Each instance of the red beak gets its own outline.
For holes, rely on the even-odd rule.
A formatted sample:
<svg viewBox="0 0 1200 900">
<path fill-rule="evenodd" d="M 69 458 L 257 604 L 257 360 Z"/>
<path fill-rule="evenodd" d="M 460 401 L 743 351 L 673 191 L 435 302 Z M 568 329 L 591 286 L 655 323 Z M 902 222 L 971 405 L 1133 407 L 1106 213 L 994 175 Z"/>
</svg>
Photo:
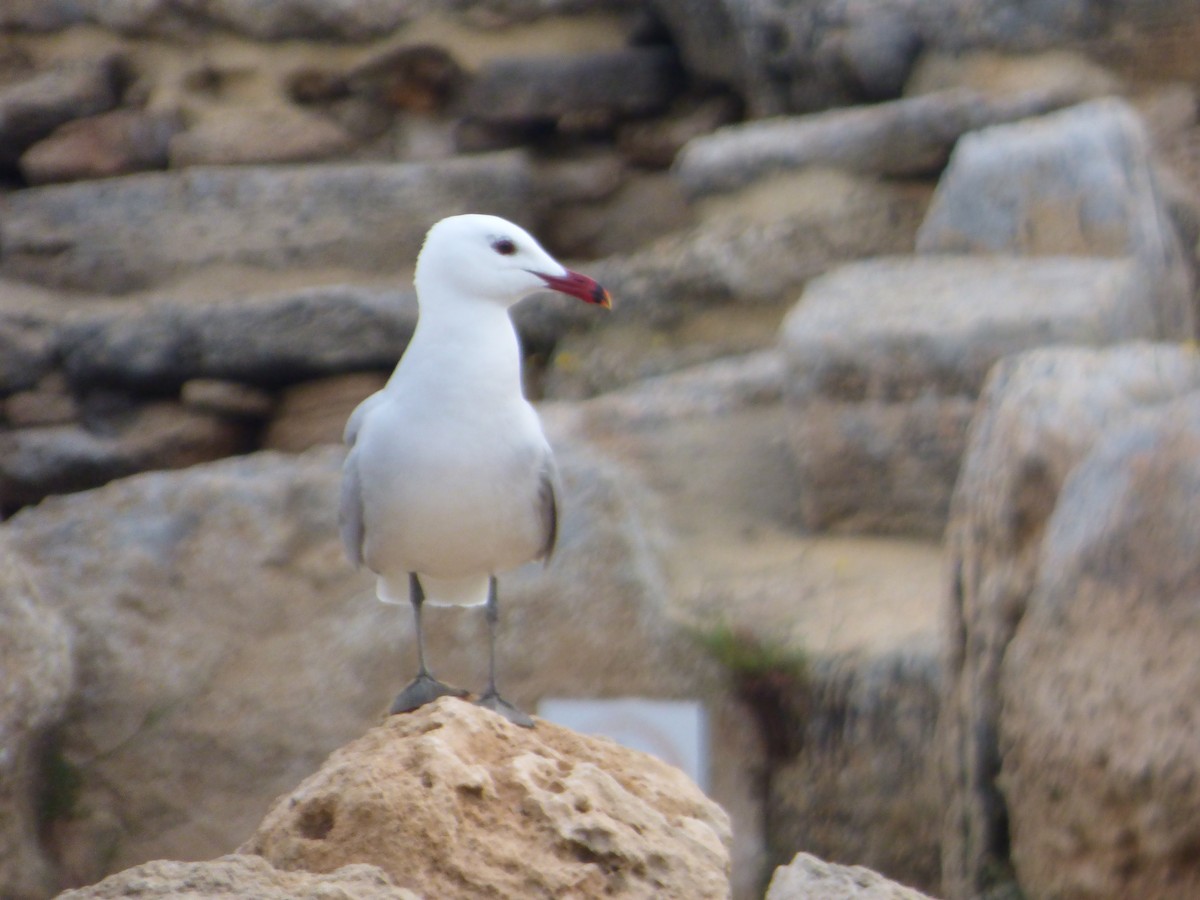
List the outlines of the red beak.
<svg viewBox="0 0 1200 900">
<path fill-rule="evenodd" d="M 582 274 L 567 270 L 565 276 L 557 276 L 540 273 L 534 273 L 544 281 L 548 288 L 573 296 L 588 303 L 601 306 L 606 309 L 611 309 L 612 302 L 609 293 L 594 280 Z"/>
</svg>

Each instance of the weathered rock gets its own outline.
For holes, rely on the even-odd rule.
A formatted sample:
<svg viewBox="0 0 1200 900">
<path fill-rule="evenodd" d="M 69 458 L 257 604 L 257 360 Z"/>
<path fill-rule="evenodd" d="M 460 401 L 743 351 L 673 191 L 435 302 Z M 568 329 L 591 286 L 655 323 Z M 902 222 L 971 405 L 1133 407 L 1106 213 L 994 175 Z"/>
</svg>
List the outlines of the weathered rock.
<svg viewBox="0 0 1200 900">
<path fill-rule="evenodd" d="M 624 432 L 644 427 L 654 428 L 673 421 L 696 417 L 714 417 L 757 405 L 777 403 L 781 400 L 786 368 L 782 356 L 773 349 L 715 361 L 663 376 L 644 380 L 625 389 L 606 392 L 581 408 L 580 413 L 593 429 Z"/>
<path fill-rule="evenodd" d="M 617 146 L 628 159 L 637 164 L 658 167 L 669 167 L 683 146 L 691 140 L 732 122 L 738 117 L 739 105 L 735 97 L 727 93 L 718 93 L 711 96 L 683 98 L 661 117 L 624 123 L 617 131 Z"/>
<path fill-rule="evenodd" d="M 485 65 L 473 78 L 466 89 L 461 108 L 462 114 L 477 120 L 502 123 L 554 121 L 569 129 L 574 120 L 590 122 L 597 115 L 604 122 L 656 112 L 669 104 L 682 86 L 682 75 L 675 53 L 667 48 L 628 48 L 599 54 L 501 59 Z"/>
<path fill-rule="evenodd" d="M 74 670 L 71 654 L 71 638 L 61 614 L 46 605 L 11 545 L 7 534 L 0 530 L 0 744 L 0 804 L 6 812 L 0 819 L 0 895 L 17 900 L 32 900 L 50 895 L 56 883 L 52 861 L 39 839 L 39 829 L 48 818 L 69 814 L 74 800 L 71 770 L 64 765 L 58 751 L 55 729 L 62 717 L 73 686 Z"/>
<path fill-rule="evenodd" d="M 403 24 L 422 8 L 420 3 L 381 3 L 376 0 L 343 0 L 334 4 L 309 0 L 289 0 L 264 6 L 249 0 L 218 0 L 210 2 L 159 0 L 80 0 L 43 2 L 39 0 L 16 0 L 12 5 L 7 5 L 0 20 L 5 26 L 41 30 L 56 30 L 82 23 L 92 23 L 121 32 L 175 35 L 218 27 L 228 28 L 246 36 L 269 40 L 304 37 L 325 39 L 358 40 L 385 35 Z"/>
<path fill-rule="evenodd" d="M 286 452 L 299 452 L 323 444 L 340 443 L 350 414 L 361 401 L 384 386 L 388 374 L 381 372 L 364 372 L 335 376 L 298 383 L 283 390 L 275 413 L 262 436 L 261 445 L 264 449 Z"/>
<path fill-rule="evenodd" d="M 10 303 L 4 302 L 4 309 L 0 311 L 0 395 L 34 387 L 50 370 L 54 363 L 53 333 L 58 319 L 19 309 L 19 297 L 10 309 Z"/>
<path fill-rule="evenodd" d="M 845 866 L 828 863 L 808 853 L 798 853 L 790 864 L 776 868 L 764 900 L 930 900 L 927 896 L 883 877 L 870 869 L 858 866 Z"/>
<path fill-rule="evenodd" d="M 788 854 L 801 847 L 834 862 L 861 864 L 905 883 L 932 890 L 940 884 L 940 848 L 943 801 L 935 739 L 942 679 L 937 647 L 924 641 L 889 653 L 824 655 L 812 661 L 806 679 L 784 690 L 786 744 L 793 755 L 775 761 L 767 804 L 767 829 L 773 845 Z"/>
<path fill-rule="evenodd" d="M 958 144 L 917 237 L 917 250 L 926 253 L 1010 253 L 1025 255 L 1131 256 L 1144 268 L 1144 278 L 1153 284 L 1160 337 L 1191 338 L 1195 324 L 1191 278 L 1178 238 L 1156 180 L 1148 138 L 1136 114 L 1123 102 L 1109 99 L 1084 104 L 1038 119 L 990 128 L 966 136 Z"/>
<path fill-rule="evenodd" d="M 774 310 L 759 311 L 730 307 L 722 309 L 698 311 L 677 329 L 655 329 L 638 322 L 607 325 L 591 332 L 565 335 L 555 346 L 554 354 L 540 384 L 542 396 L 556 400 L 581 399 L 606 393 L 658 376 L 687 369 L 701 363 L 750 353 L 773 343 L 780 315 Z"/>
<path fill-rule="evenodd" d="M 387 37 L 425 13 L 434 12 L 458 19 L 468 26 L 493 28 L 566 13 L 619 11 L 629 6 L 628 0 L 471 0 L 448 9 L 435 0 L 406 0 L 399 2 L 376 0 L 282 0 L 265 5 L 257 0 L 9 0 L 0 11 L 0 25 L 25 30 L 57 30 L 87 22 L 130 35 L 194 36 L 220 29 L 264 41 L 282 41 L 290 39 L 315 39 L 323 41 L 360 42 Z"/>
<path fill-rule="evenodd" d="M 195 412 L 175 403 L 162 401 L 146 404 L 130 414 L 92 428 L 76 424 L 28 428 L 0 432 L 0 508 L 9 509 L 36 502 L 49 495 L 84 490 L 133 473 L 154 469 L 180 468 L 248 451 L 252 434 L 244 424 L 221 417 Z"/>
<path fill-rule="evenodd" d="M 976 400 L 990 366 L 1009 353 L 1053 343 L 1103 344 L 1159 336 L 1152 300 L 1132 261 L 1065 257 L 1044 259 L 937 257 L 877 259 L 848 265 L 813 282 L 784 322 L 781 341 L 790 367 L 786 393 L 792 413 L 791 441 L 800 481 L 799 509 L 808 527 L 941 534 Z"/>
<path fill-rule="evenodd" d="M 111 108 L 118 102 L 118 61 L 116 57 L 106 57 L 98 60 L 61 65 L 0 89 L 0 165 L 10 165 L 16 162 L 22 152 L 67 121 L 96 114 Z"/>
<path fill-rule="evenodd" d="M 928 196 L 925 188 L 883 183 L 834 172 L 815 170 L 761 182 L 743 191 L 708 201 L 697 227 L 659 239 L 641 251 L 615 256 L 591 265 L 589 271 L 609 289 L 624 321 L 634 319 L 663 327 L 677 327 L 703 308 L 728 304 L 777 306 L 790 302 L 806 281 L 844 260 L 909 251 Z M 549 332 L 557 317 L 587 318 L 571 307 L 536 298 L 517 307 L 513 314 L 533 341 L 545 333 L 549 343 L 567 328 L 563 324 Z"/>
<path fill-rule="evenodd" d="M 896 95 L 919 49 L 956 53 L 981 48 L 1019 54 L 1076 46 L 1142 78 L 1191 79 L 1197 62 L 1189 47 L 1196 34 L 1190 16 L 1158 3 L 1125 5 L 1113 10 L 1086 0 L 1035 0 L 1015 8 L 1006 4 L 982 5 L 970 0 L 883 0 L 863 5 L 830 0 L 797 5 L 789 0 L 760 0 L 750 3 L 727 0 L 654 0 L 654 8 L 680 47 L 689 70 L 740 90 L 755 117 L 841 106 Z"/>
<path fill-rule="evenodd" d="M 675 0 L 652 0 L 650 5 L 671 35 L 687 70 L 706 81 L 732 87 L 745 96 L 756 96 L 744 53 L 742 25 L 752 11 L 747 5 L 716 0 L 702 3 L 688 3 Z"/>
<path fill-rule="evenodd" d="M 1000 785 L 1008 811 L 1014 868 L 1023 890 L 1030 896 L 1170 899 L 1200 893 L 1200 864 L 1195 855 L 1195 812 L 1200 806 L 1200 663 L 1194 650 L 1200 637 L 1200 521 L 1194 504 L 1200 492 L 1200 394 L 1195 393 L 1130 420 L 1124 427 L 1109 427 L 1064 481 L 1041 541 L 1037 579 L 1003 660 L 1000 679 Z"/>
<path fill-rule="evenodd" d="M 33 388 L 15 393 L 4 399 L 0 406 L 4 422 L 10 427 L 17 428 L 67 424 L 79 420 L 80 408 L 65 379 L 61 373 L 52 373 L 44 378 Z"/>
<path fill-rule="evenodd" d="M 704 195 L 731 190 L 767 175 L 811 167 L 831 167 L 869 175 L 900 176 L 928 175 L 937 172 L 945 163 L 958 138 L 968 131 L 999 122 L 1005 122 L 1047 111 L 1061 105 L 1053 96 L 1034 93 L 1012 97 L 992 98 L 975 91 L 959 89 L 872 105 L 793 117 L 781 117 L 728 126 L 689 141 L 677 158 L 673 171 L 691 195 Z"/>
<path fill-rule="evenodd" d="M 306 167 L 196 167 L 177 173 L 155 173 L 31 189 L 8 195 L 0 209 L 0 274 L 58 285 L 108 291 L 126 291 L 211 263 L 237 263 L 273 269 L 340 266 L 367 271 L 392 271 L 412 263 L 430 224 L 446 215 L 482 209 L 516 220 L 531 220 L 531 172 L 526 157 L 518 152 L 424 163 L 334 164 Z"/>
<path fill-rule="evenodd" d="M 209 861 L 200 862 L 152 861 L 117 873 L 92 886 L 64 892 L 59 900 L 116 900 L 129 897 L 169 900 L 236 900 L 252 896 L 261 900 L 356 900 L 420 900 L 418 895 L 397 886 L 387 874 L 377 867 L 359 863 L 350 864 L 324 874 L 277 870 L 258 855 L 232 854 Z"/>
<path fill-rule="evenodd" d="M 156 113 L 130 109 L 120 109 L 67 122 L 21 154 L 19 164 L 22 175 L 33 185 L 117 176 L 168 167 L 168 142 L 184 127 L 180 117 L 171 113 Z"/>
<path fill-rule="evenodd" d="M 157 857 L 204 858 L 227 852 L 253 829 L 268 801 L 309 773 L 330 750 L 354 735 L 376 714 L 393 675 L 394 650 L 380 628 L 389 618 L 376 604 L 356 599 L 367 585 L 343 566 L 333 533 L 339 454 L 328 453 L 301 461 L 263 455 L 175 473 L 152 473 L 120 481 L 98 491 L 49 499 L 9 520 L 5 527 L 50 609 L 67 618 L 76 637 L 75 662 L 84 692 L 75 694 L 61 733 L 61 756 L 80 776 L 75 814 L 49 823 L 62 881 L 86 885 L 110 872 Z M 192 778 L 198 752 L 206 759 L 203 779 Z"/>
<path fill-rule="evenodd" d="M 1063 106 L 1120 94 L 1123 88 L 1121 81 L 1111 70 L 1102 67 L 1078 51 L 1055 49 L 1037 53 L 1008 54 L 980 48 L 964 53 L 932 52 L 924 54 L 917 62 L 905 88 L 907 95 L 917 95 L 958 88 L 967 88 L 991 96 L 1020 95 L 1036 91 L 1057 96 Z"/>
<path fill-rule="evenodd" d="M 394 696 L 414 660 L 410 614 L 374 601 L 369 579 L 344 563 L 335 523 L 342 451 L 328 448 L 299 456 L 262 453 L 171 473 L 147 473 L 83 494 L 52 498 L 19 513 L 6 526 L 46 601 L 70 621 L 77 635 L 76 658 L 87 695 L 75 697 L 63 729 L 63 757 L 81 773 L 79 815 L 54 827 L 68 883 L 88 883 L 113 870 L 157 857 L 207 857 L 219 854 L 249 834 L 268 800 L 293 786 L 329 752 L 362 730 Z M 755 735 L 710 660 L 668 619 L 655 524 L 634 506 L 640 491 L 621 471 L 567 437 L 555 441 L 565 486 L 557 552 L 552 568 L 519 570 L 501 578 L 500 672 L 506 695 L 532 711 L 541 697 L 632 696 L 702 698 L 711 724 L 710 788 L 739 824 L 735 878 L 752 885 L 761 856 L 750 765 L 758 755 Z M 425 616 L 429 657 L 441 677 L 469 687 L 482 687 L 487 628 L 482 615 L 447 610 Z M 197 748 L 204 748 L 206 778 L 191 779 Z M 586 617 L 588 641 L 576 640 Z"/>
<path fill-rule="evenodd" d="M 603 257 L 636 253 L 667 235 L 682 232 L 695 225 L 698 219 L 695 207 L 687 201 L 675 180 L 667 172 L 635 170 L 623 172 L 618 184 L 605 196 L 558 203 L 548 210 L 540 231 L 546 235 L 546 245 L 557 258 L 593 260 Z"/>
<path fill-rule="evenodd" d="M 627 175 L 619 157 L 613 153 L 598 153 L 560 160 L 549 160 L 540 162 L 535 172 L 537 192 L 553 205 L 597 201 L 610 197 L 622 184 Z M 549 234 L 546 243 L 557 248 L 557 235 Z"/>
<path fill-rule="evenodd" d="M 667 550 L 674 610 L 728 667 L 730 680 L 755 715 L 770 760 L 763 776 L 771 863 L 784 861 L 798 847 L 819 844 L 828 858 L 869 861 L 892 877 L 925 885 L 937 884 L 941 794 L 937 778 L 935 741 L 944 560 L 938 543 L 802 534 L 795 526 L 796 480 L 786 444 L 787 418 L 781 402 L 786 369 L 780 353 L 764 352 L 700 365 L 564 407 L 588 439 L 634 468 L 652 492 L 672 530 Z"/>
<path fill-rule="evenodd" d="M 66 372 L 74 382 L 87 385 L 106 384 L 159 391 L 195 378 L 222 378 L 269 386 L 354 369 L 393 366 L 400 356 L 416 323 L 415 294 L 351 286 L 329 286 L 213 302 L 163 301 L 76 319 L 59 330 L 57 342 Z"/>
<path fill-rule="evenodd" d="M 445 698 L 410 715 L 395 717 L 333 754 L 320 770 L 278 800 L 241 851 L 258 853 L 280 868 L 328 871 L 352 861 L 376 864 L 400 884 L 438 897 L 471 897 L 485 891 L 495 897 L 586 895 L 624 897 L 729 898 L 731 828 L 726 814 L 679 771 L 649 756 L 542 721 L 532 730 L 518 728 L 490 712 L 454 699 Z"/>
<path fill-rule="evenodd" d="M 365 59 L 332 83 L 327 82 L 323 92 L 327 97 L 342 90 L 371 98 L 375 102 L 391 108 L 420 113 L 431 113 L 445 108 L 462 84 L 466 73 L 446 48 L 433 44 L 407 44 L 397 47 L 390 47 Z M 311 99 L 321 99 L 320 92 L 310 91 Z M 320 84 L 309 81 L 315 87 Z"/>
<path fill-rule="evenodd" d="M 328 118 L 288 107 L 273 107 L 262 109 L 236 110 L 224 115 L 211 116 L 170 138 L 169 159 L 172 167 L 215 165 L 294 163 L 324 160 L 347 155 L 354 145 L 352 137 L 339 125 Z"/>
<path fill-rule="evenodd" d="M 996 781 L 1000 768 L 1001 665 L 1039 575 L 1042 539 L 1062 486 L 1072 469 L 1107 428 L 1118 426 L 1139 411 L 1200 387 L 1200 357 L 1179 346 L 1144 344 L 1103 349 L 1046 347 L 1003 360 L 995 367 L 982 393 L 953 499 L 946 539 L 951 573 L 947 628 L 946 686 L 939 735 L 947 792 L 943 831 L 943 888 L 948 897 L 976 897 L 1010 872 L 1007 806 Z"/>
<path fill-rule="evenodd" d="M 275 401 L 269 392 L 243 383 L 209 378 L 197 378 L 184 382 L 180 391 L 180 400 L 185 406 L 198 411 L 238 419 L 262 420 L 268 418 L 274 409 Z"/>
</svg>

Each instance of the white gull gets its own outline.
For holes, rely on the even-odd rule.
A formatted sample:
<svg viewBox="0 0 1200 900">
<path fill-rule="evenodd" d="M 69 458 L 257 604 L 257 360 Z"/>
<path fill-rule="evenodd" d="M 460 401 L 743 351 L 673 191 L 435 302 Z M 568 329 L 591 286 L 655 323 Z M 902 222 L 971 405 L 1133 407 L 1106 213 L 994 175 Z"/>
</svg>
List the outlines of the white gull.
<svg viewBox="0 0 1200 900">
<path fill-rule="evenodd" d="M 532 719 L 500 697 L 496 688 L 495 631 L 498 618 L 496 575 L 532 560 L 549 558 L 556 540 L 558 479 L 552 453 L 537 415 L 522 391 L 520 346 L 508 309 L 526 296 L 548 288 L 609 309 L 609 295 L 592 279 L 563 268 L 522 228 L 492 215 L 460 215 L 438 221 L 428 232 L 414 272 L 420 317 L 410 343 L 385 387 L 362 402 L 348 419 L 344 438 L 351 448 L 344 465 L 340 514 L 341 535 L 351 561 L 376 573 L 378 598 L 389 603 L 410 602 L 414 611 L 418 657 L 418 675 L 394 701 L 391 713 L 406 712 L 445 694 L 461 696 L 466 693 L 434 679 L 426 666 L 422 629 L 422 605 L 485 605 L 489 627 L 489 682 L 479 702 L 519 724 L 531 727 Z"/>
</svg>

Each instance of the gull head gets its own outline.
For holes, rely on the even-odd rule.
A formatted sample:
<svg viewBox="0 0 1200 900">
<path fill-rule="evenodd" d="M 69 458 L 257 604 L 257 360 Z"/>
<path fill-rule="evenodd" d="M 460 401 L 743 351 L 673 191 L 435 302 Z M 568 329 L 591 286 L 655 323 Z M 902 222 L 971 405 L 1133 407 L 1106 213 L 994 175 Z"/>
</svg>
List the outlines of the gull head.
<svg viewBox="0 0 1200 900">
<path fill-rule="evenodd" d="M 417 260 L 415 278 L 419 298 L 424 304 L 434 297 L 467 299 L 495 303 L 507 308 L 530 294 L 549 289 L 573 296 L 588 303 L 610 308 L 611 300 L 607 292 L 593 279 L 565 268 L 546 252 L 532 236 L 519 226 L 495 216 L 467 213 L 442 219 L 429 230 Z"/>
</svg>

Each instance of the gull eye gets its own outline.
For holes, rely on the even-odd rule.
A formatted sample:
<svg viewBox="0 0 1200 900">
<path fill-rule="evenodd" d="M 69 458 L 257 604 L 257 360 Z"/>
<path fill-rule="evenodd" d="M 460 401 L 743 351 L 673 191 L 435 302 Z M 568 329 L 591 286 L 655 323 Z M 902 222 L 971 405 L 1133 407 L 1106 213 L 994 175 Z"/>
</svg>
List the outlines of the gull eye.
<svg viewBox="0 0 1200 900">
<path fill-rule="evenodd" d="M 492 247 L 498 254 L 506 256 L 514 255 L 517 251 L 515 243 L 511 240 L 507 238 L 501 238 L 496 240 L 492 243 Z"/>
</svg>

